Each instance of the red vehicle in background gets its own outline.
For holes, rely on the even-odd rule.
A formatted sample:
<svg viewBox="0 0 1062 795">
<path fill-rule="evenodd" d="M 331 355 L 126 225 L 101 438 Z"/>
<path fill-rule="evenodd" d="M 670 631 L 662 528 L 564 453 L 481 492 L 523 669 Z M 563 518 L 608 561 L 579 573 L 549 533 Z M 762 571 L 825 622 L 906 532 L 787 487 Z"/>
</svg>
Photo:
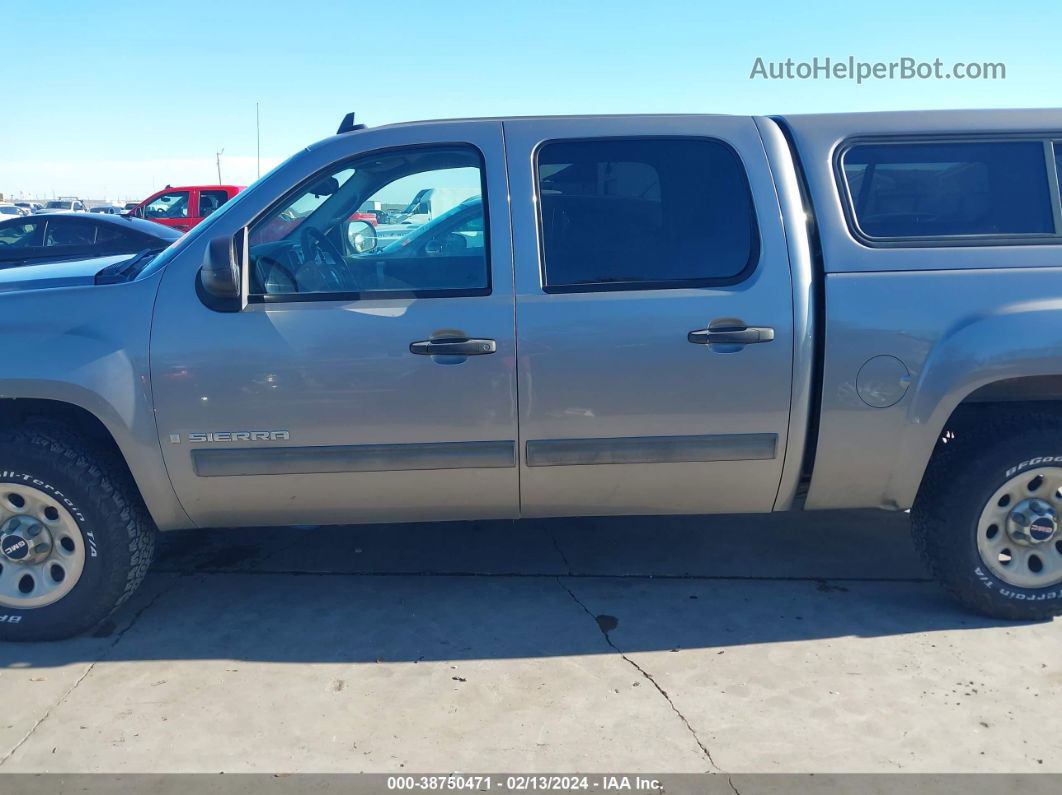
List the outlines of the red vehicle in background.
<svg viewBox="0 0 1062 795">
<path fill-rule="evenodd" d="M 183 232 L 192 228 L 242 190 L 244 186 L 220 185 L 177 186 L 168 186 L 145 199 L 127 213 L 141 218 L 165 225 Z"/>
</svg>

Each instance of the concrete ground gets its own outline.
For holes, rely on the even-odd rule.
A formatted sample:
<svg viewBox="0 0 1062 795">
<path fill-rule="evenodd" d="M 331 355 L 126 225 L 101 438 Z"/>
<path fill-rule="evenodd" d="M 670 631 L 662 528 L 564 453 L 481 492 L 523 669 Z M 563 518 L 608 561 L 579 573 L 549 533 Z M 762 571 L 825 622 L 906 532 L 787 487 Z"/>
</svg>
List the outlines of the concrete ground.
<svg viewBox="0 0 1062 795">
<path fill-rule="evenodd" d="M 140 593 L 94 636 L 54 644 L 0 645 L 0 772 L 328 772 L 562 771 L 691 772 L 1062 771 L 1062 622 L 1018 624 L 979 618 L 957 608 L 929 581 L 912 551 L 903 514 L 849 512 L 800 516 L 600 519 L 175 533 L 164 537 L 159 560 Z"/>
</svg>

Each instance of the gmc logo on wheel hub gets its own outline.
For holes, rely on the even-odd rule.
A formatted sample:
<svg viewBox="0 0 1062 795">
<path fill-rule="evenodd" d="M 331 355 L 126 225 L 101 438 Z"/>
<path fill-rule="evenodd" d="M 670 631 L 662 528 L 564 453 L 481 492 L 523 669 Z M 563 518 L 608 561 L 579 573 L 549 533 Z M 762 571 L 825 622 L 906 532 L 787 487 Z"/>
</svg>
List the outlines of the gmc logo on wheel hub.
<svg viewBox="0 0 1062 795">
<path fill-rule="evenodd" d="M 1040 542 L 1048 540 L 1055 533 L 1055 526 L 1053 521 L 1046 517 L 1042 517 L 1029 524 L 1029 534 L 1034 541 Z"/>
<path fill-rule="evenodd" d="M 27 541 L 21 537 L 13 536 L 9 536 L 0 543 L 0 549 L 6 557 L 12 560 L 22 560 L 28 553 L 29 549 Z"/>
</svg>

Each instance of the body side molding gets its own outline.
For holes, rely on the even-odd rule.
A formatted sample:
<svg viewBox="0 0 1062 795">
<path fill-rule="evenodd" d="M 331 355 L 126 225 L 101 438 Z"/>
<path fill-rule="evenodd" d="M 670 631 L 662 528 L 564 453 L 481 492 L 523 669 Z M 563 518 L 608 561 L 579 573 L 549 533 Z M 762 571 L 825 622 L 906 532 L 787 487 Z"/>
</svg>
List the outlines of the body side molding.
<svg viewBox="0 0 1062 795">
<path fill-rule="evenodd" d="M 756 434 L 702 435 L 540 440 L 531 440 L 526 443 L 527 465 L 531 467 L 637 463 L 669 463 L 772 459 L 776 457 L 777 435 L 772 433 Z"/>
<path fill-rule="evenodd" d="M 196 449 L 191 451 L 195 475 L 202 477 L 396 471 L 473 468 L 510 468 L 516 466 L 516 442 L 510 440 L 401 444 L 351 445 L 222 449 Z"/>
</svg>

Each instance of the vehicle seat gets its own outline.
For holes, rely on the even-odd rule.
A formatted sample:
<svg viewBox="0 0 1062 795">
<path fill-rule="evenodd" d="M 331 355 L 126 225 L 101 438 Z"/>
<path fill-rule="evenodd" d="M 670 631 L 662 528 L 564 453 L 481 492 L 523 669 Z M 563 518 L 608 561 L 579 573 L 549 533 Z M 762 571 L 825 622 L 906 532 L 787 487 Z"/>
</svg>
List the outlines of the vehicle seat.
<svg viewBox="0 0 1062 795">
<path fill-rule="evenodd" d="M 220 205 L 217 198 L 212 195 L 201 195 L 199 203 L 200 216 L 205 217 L 210 215 L 218 209 Z"/>
</svg>

